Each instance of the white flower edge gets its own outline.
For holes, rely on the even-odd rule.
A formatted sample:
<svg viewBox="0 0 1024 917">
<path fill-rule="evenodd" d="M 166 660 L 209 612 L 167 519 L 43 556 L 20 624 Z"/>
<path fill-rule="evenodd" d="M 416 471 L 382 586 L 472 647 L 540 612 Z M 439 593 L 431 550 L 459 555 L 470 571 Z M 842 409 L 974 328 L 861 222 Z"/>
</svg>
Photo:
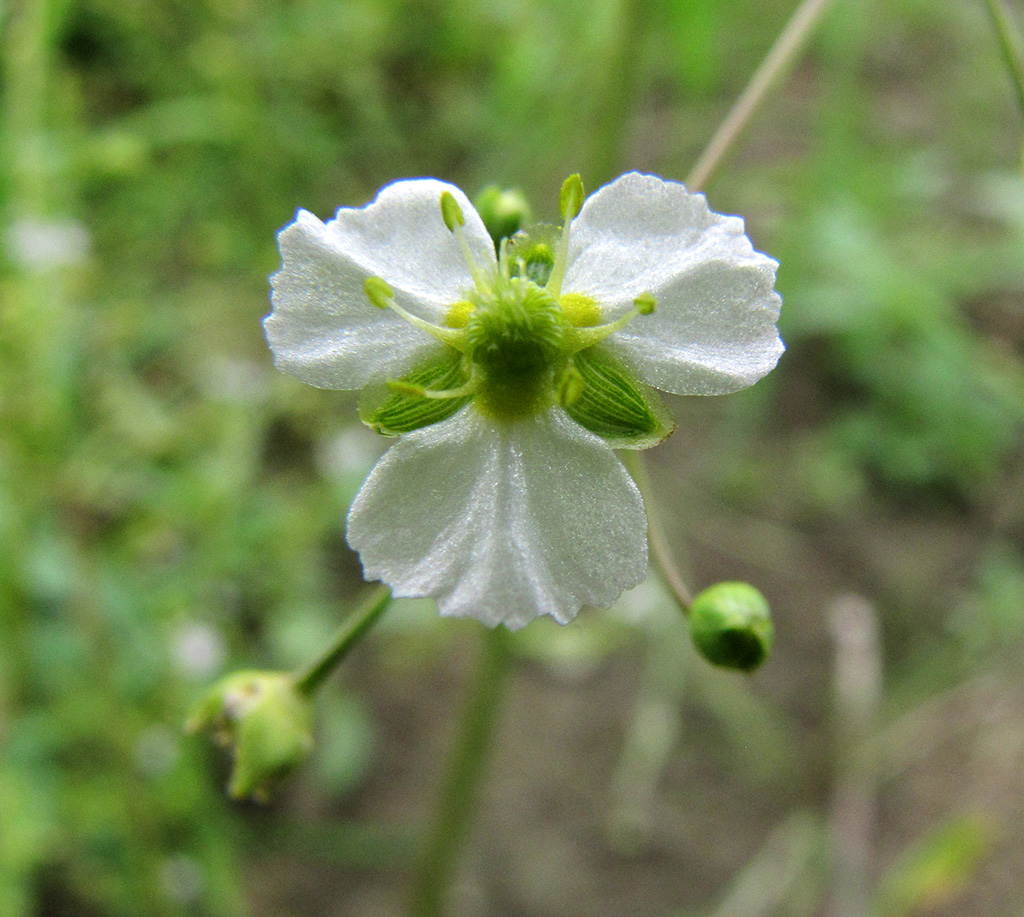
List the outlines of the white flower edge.
<svg viewBox="0 0 1024 917">
<path fill-rule="evenodd" d="M 627 312 L 640 293 L 651 292 L 659 305 L 654 314 L 633 322 L 610 337 L 604 345 L 643 381 L 663 391 L 687 395 L 725 394 L 749 386 L 771 371 L 785 348 L 775 328 L 782 300 L 774 289 L 777 261 L 754 250 L 741 218 L 711 212 L 704 195 L 689 192 L 683 184 L 631 171 L 589 196 L 572 224 L 564 291 L 586 294 L 600 303 L 605 321 Z"/>
<path fill-rule="evenodd" d="M 434 597 L 442 615 L 476 618 L 489 625 L 518 629 L 539 615 L 549 615 L 562 624 L 571 620 L 583 605 L 610 607 L 623 591 L 642 582 L 647 570 L 647 524 L 642 500 L 633 480 L 605 442 L 576 424 L 560 408 L 514 423 L 496 425 L 470 406 L 446 420 L 400 437 L 373 469 L 349 510 L 347 532 L 349 545 L 360 554 L 366 578 L 385 581 L 397 597 Z"/>
<path fill-rule="evenodd" d="M 366 298 L 363 285 L 369 276 L 383 277 L 394 291 L 396 302 L 413 314 L 433 323 L 442 321 L 445 309 L 472 287 L 472 279 L 458 241 L 444 224 L 439 204 L 442 193 L 451 192 L 465 214 L 464 235 L 471 253 L 479 265 L 494 268 L 494 246 L 479 216 L 461 189 L 434 179 L 408 179 L 388 184 L 366 208 L 339 208 L 334 220 L 324 223 L 303 209 L 278 235 L 283 266 L 270 277 L 272 313 L 264 319 L 265 332 L 278 369 L 320 388 L 355 390 L 376 379 L 400 375 L 438 343 L 428 333 L 409 324 L 392 311 L 375 309 Z"/>
</svg>

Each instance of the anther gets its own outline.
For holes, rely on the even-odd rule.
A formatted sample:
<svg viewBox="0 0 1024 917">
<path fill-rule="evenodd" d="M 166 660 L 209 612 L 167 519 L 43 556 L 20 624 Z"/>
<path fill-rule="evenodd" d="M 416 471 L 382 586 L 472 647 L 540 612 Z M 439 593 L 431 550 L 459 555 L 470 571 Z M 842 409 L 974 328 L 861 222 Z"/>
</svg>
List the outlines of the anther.
<svg viewBox="0 0 1024 917">
<path fill-rule="evenodd" d="M 577 353 L 596 344 L 613 333 L 623 328 L 639 315 L 647 316 L 654 313 L 657 301 L 651 293 L 644 293 L 634 299 L 634 307 L 619 318 L 606 324 L 571 328 L 565 332 L 570 353 Z"/>
<path fill-rule="evenodd" d="M 461 227 L 465 225 L 465 219 L 461 208 L 454 196 L 448 191 L 442 192 L 440 201 L 442 216 L 446 226 L 451 232 L 455 232 L 456 227 Z"/>
<path fill-rule="evenodd" d="M 467 346 L 466 334 L 463 329 L 451 328 L 437 325 L 427 321 L 411 313 L 395 302 L 393 289 L 382 278 L 370 275 L 364 282 L 364 292 L 368 300 L 375 308 L 390 309 L 414 326 L 425 331 L 444 343 L 464 353 Z"/>
<path fill-rule="evenodd" d="M 560 212 L 563 220 L 569 221 L 577 216 L 582 206 L 584 198 L 584 191 L 581 176 L 577 173 L 567 177 L 560 190 L 559 201 Z"/>
<path fill-rule="evenodd" d="M 472 278 L 479 292 L 484 293 L 488 292 L 489 288 L 485 275 L 477 263 L 469 247 L 463 228 L 465 224 L 465 218 L 461 207 L 452 193 L 446 190 L 441 193 L 440 200 L 441 215 L 447 229 L 455 235 Z"/>
<path fill-rule="evenodd" d="M 637 311 L 641 315 L 648 315 L 653 314 L 657 306 L 657 300 L 649 291 L 641 294 L 634 299 L 634 305 Z"/>
<path fill-rule="evenodd" d="M 582 375 L 574 366 L 570 365 L 563 374 L 559 390 L 559 403 L 564 407 L 570 407 L 579 401 L 583 394 L 585 385 Z"/>
<path fill-rule="evenodd" d="M 364 283 L 364 291 L 371 304 L 378 308 L 383 309 L 390 308 L 394 295 L 392 288 L 381 278 L 374 276 L 368 276 Z"/>
<path fill-rule="evenodd" d="M 442 390 L 430 389 L 401 380 L 387 380 L 387 387 L 396 392 L 436 400 L 447 400 L 475 395 L 482 389 L 482 381 L 474 374 L 466 383 L 456 388 Z"/>
<path fill-rule="evenodd" d="M 566 179 L 561 188 L 559 198 L 559 207 L 563 220 L 561 235 L 559 239 L 552 269 L 546 287 L 556 299 L 560 296 L 562 284 L 567 266 L 570 230 L 571 223 L 583 207 L 584 191 L 582 181 L 579 174 L 573 174 Z"/>
</svg>

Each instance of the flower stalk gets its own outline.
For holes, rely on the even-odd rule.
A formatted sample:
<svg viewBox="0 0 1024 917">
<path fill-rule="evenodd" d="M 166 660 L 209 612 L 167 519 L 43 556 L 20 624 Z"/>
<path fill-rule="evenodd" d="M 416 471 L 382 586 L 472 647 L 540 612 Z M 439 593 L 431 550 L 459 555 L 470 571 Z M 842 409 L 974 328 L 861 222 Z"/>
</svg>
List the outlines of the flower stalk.
<svg viewBox="0 0 1024 917">
<path fill-rule="evenodd" d="M 656 571 L 684 614 L 688 614 L 693 600 L 693 595 L 678 567 L 673 556 L 651 488 L 650 476 L 641 454 L 636 452 L 623 453 L 622 458 L 642 495 L 647 512 L 648 522 L 648 538 L 651 561 Z"/>
<path fill-rule="evenodd" d="M 441 790 L 434 818 L 425 835 L 420 857 L 414 872 L 411 917 L 439 917 L 444 911 L 446 897 L 461 849 L 468 834 L 482 776 L 510 666 L 509 635 L 501 626 L 485 631 L 482 657 L 461 720 L 448 772 Z"/>
<path fill-rule="evenodd" d="M 377 621 L 390 604 L 392 597 L 390 589 L 386 586 L 380 586 L 373 590 L 364 603 L 345 620 L 334 636 L 326 650 L 304 670 L 295 676 L 295 686 L 298 693 L 310 698 L 327 678 Z"/>
</svg>

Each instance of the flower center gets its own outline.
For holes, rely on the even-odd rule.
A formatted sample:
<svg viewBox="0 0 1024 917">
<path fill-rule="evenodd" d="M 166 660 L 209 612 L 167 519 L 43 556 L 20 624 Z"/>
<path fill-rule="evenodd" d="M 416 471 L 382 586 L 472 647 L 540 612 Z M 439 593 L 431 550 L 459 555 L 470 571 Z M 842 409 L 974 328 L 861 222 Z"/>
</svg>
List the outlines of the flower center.
<svg viewBox="0 0 1024 917">
<path fill-rule="evenodd" d="M 469 316 L 467 324 L 468 357 L 483 368 L 487 374 L 496 377 L 514 377 L 537 374 L 556 363 L 564 349 L 564 321 L 558 304 L 548 292 L 529 281 L 512 280 L 492 297 L 483 298 Z"/>
<path fill-rule="evenodd" d="M 388 308 L 462 354 L 465 381 L 454 388 L 434 389 L 410 378 L 388 382 L 393 391 L 407 396 L 437 401 L 473 398 L 477 409 L 497 420 L 513 420 L 545 411 L 557 403 L 579 399 L 579 370 L 573 366 L 574 355 L 592 347 L 639 315 L 654 312 L 654 298 L 646 293 L 634 301 L 634 308 L 614 321 L 601 324 L 601 309 L 595 299 L 577 292 L 561 293 L 567 265 L 570 225 L 582 206 L 584 192 L 578 176 L 571 176 L 563 187 L 559 203 L 564 226 L 502 240 L 496 267 L 480 267 L 463 232 L 464 216 L 454 196 L 446 190 L 440 199 L 441 218 L 458 241 L 475 286 L 449 308 L 441 326 L 414 315 L 395 302 L 393 290 L 380 278 L 370 276 L 364 285 L 367 298 L 377 307 Z"/>
</svg>

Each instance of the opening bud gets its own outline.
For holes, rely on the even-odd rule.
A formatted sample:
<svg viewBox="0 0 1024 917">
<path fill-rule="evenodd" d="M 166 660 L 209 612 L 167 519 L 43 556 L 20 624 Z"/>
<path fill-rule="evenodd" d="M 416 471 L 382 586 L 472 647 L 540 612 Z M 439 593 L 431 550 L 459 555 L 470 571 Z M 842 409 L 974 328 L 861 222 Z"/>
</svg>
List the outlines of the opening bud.
<svg viewBox="0 0 1024 917">
<path fill-rule="evenodd" d="M 309 699 L 298 691 L 293 678 L 285 673 L 257 671 L 241 671 L 222 679 L 195 705 L 186 724 L 186 731 L 193 733 L 201 731 L 209 732 L 215 741 L 231 750 L 233 765 L 227 792 L 234 798 L 265 802 L 283 779 L 303 762 L 313 747 L 313 710 Z"/>
<path fill-rule="evenodd" d="M 440 203 L 443 219 L 445 224 L 449 231 L 454 232 L 456 228 L 464 226 L 465 220 L 462 210 L 455 198 L 449 191 L 444 191 L 441 196 Z"/>
<path fill-rule="evenodd" d="M 697 649 L 706 660 L 716 665 L 745 672 L 751 672 L 761 665 L 769 654 L 773 638 L 773 627 L 768 603 L 762 594 L 751 585 L 741 582 L 727 582 L 714 585 L 699 594 L 694 600 L 689 611 L 689 624 L 691 637 Z"/>
</svg>

